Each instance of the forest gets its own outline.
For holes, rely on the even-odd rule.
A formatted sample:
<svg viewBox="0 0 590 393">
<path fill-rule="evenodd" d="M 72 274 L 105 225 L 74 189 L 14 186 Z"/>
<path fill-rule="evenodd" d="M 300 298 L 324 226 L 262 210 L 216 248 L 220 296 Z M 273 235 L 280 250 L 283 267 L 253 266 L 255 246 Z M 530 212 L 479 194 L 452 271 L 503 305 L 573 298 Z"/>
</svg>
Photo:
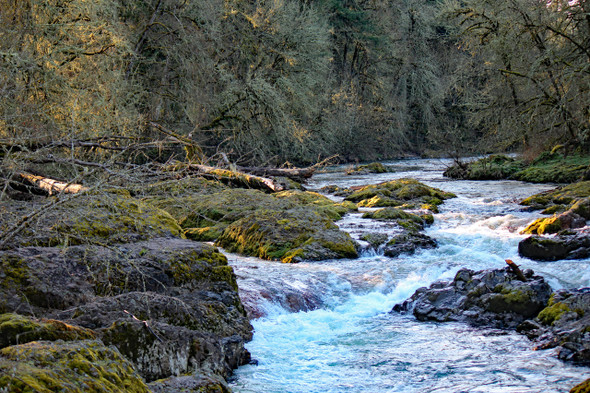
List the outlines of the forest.
<svg viewBox="0 0 590 393">
<path fill-rule="evenodd" d="M 531 157 L 559 145 L 569 151 L 588 150 L 590 143 L 590 19 L 587 1 L 489 0 L 201 0 L 0 0 L 0 155 L 3 176 L 17 168 L 59 164 L 62 177 L 70 179 L 98 166 L 113 171 L 131 164 L 185 160 L 214 163 L 221 157 L 242 165 L 310 164 L 335 154 L 344 162 L 390 159 L 411 156 L 453 156 L 514 150 Z"/>
</svg>

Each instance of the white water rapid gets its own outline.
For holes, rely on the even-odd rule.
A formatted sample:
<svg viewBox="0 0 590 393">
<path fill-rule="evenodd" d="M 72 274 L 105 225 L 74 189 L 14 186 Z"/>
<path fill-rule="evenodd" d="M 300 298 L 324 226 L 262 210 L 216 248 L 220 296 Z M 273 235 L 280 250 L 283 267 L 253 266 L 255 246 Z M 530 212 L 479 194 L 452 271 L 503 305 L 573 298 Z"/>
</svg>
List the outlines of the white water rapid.
<svg viewBox="0 0 590 393">
<path fill-rule="evenodd" d="M 476 270 L 505 267 L 505 258 L 513 259 L 522 269 L 530 268 L 547 279 L 554 288 L 590 286 L 590 259 L 554 262 L 535 262 L 518 257 L 519 230 L 540 214 L 520 211 L 519 199 L 553 187 L 506 181 L 452 181 L 441 176 L 447 162 L 440 160 L 413 160 L 388 163 L 397 172 L 377 175 L 347 176 L 341 171 L 316 175 L 310 186 L 317 189 L 328 184 L 343 186 L 371 184 L 402 177 L 413 177 L 429 185 L 455 193 L 458 197 L 445 202 L 426 233 L 438 241 L 438 248 L 390 259 L 376 252 L 367 253 L 358 259 L 303 263 L 290 265 L 229 255 L 230 263 L 235 268 L 243 301 L 261 317 L 252 321 L 255 330 L 254 339 L 246 346 L 259 364 L 243 366 L 236 371 L 230 388 L 236 393 L 345 393 L 424 392 L 567 392 L 575 385 L 590 376 L 590 369 L 571 365 L 557 360 L 552 350 L 532 351 L 533 344 L 525 337 L 514 332 L 476 328 L 464 324 L 419 322 L 411 315 L 390 314 L 393 305 L 406 299 L 418 288 L 440 279 L 452 279 L 461 266 Z M 358 215 L 351 215 L 340 226 L 354 234 L 364 230 L 388 230 Z"/>
</svg>

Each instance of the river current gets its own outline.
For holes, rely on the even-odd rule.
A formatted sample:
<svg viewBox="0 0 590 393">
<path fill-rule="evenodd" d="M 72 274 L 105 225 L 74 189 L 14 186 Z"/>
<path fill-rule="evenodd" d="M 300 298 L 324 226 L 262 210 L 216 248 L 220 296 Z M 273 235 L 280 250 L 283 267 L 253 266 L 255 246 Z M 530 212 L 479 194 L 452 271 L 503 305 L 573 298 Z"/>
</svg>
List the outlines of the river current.
<svg viewBox="0 0 590 393">
<path fill-rule="evenodd" d="M 435 216 L 435 223 L 426 229 L 426 233 L 438 241 L 439 247 L 393 258 L 385 257 L 377 250 L 367 251 L 359 259 L 287 264 L 229 255 L 230 264 L 235 268 L 243 302 L 260 317 L 251 321 L 255 329 L 254 337 L 247 347 L 259 364 L 239 367 L 230 386 L 235 393 L 276 393 L 475 392 L 568 392 L 573 386 L 590 376 L 590 369 L 565 363 L 556 359 L 554 350 L 532 351 L 533 345 L 526 337 L 510 331 L 476 328 L 460 323 L 418 322 L 413 316 L 389 313 L 393 306 L 411 296 L 416 289 L 438 280 L 451 280 L 461 267 L 477 270 L 505 267 L 505 258 L 513 259 L 522 269 L 530 268 L 547 279 L 553 289 L 590 286 L 590 259 L 554 262 L 536 262 L 517 256 L 517 244 L 523 237 L 518 231 L 541 214 L 522 211 L 518 203 L 523 198 L 554 187 L 511 181 L 457 181 L 443 178 L 442 173 L 449 162 L 444 160 L 408 160 L 386 163 L 394 173 L 349 176 L 344 173 L 345 168 L 315 175 L 309 185 L 310 190 L 332 184 L 342 187 L 377 183 L 403 177 L 411 177 L 430 185 L 456 194 L 457 198 L 446 201 Z M 338 224 L 355 238 L 362 232 L 387 232 L 395 229 L 352 213 Z"/>
</svg>

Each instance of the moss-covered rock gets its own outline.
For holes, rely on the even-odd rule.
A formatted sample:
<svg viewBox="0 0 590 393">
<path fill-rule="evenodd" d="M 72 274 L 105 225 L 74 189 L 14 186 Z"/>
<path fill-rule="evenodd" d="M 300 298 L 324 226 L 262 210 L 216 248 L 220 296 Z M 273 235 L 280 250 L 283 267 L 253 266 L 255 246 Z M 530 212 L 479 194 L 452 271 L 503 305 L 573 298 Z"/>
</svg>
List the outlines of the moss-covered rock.
<svg viewBox="0 0 590 393">
<path fill-rule="evenodd" d="M 384 207 L 399 206 L 405 208 L 417 208 L 427 205 L 439 206 L 445 199 L 456 197 L 454 194 L 440 190 L 436 188 L 427 186 L 413 179 L 399 179 L 375 185 L 368 185 L 357 190 L 346 196 L 345 200 L 357 203 L 359 206 L 372 207 Z"/>
<path fill-rule="evenodd" d="M 382 163 L 377 162 L 373 162 L 368 164 L 355 166 L 347 170 L 346 174 L 350 175 L 357 174 L 368 174 L 375 173 L 377 174 L 390 172 Z"/>
<path fill-rule="evenodd" d="M 510 178 L 520 171 L 526 166 L 524 162 L 508 156 L 499 154 L 493 155 L 468 163 L 457 162 L 452 166 L 446 169 L 443 175 L 447 177 L 468 180 L 497 180 Z"/>
<path fill-rule="evenodd" d="M 524 199 L 521 201 L 521 205 L 528 206 L 530 209 L 535 210 L 547 209 L 553 206 L 561 206 L 563 210 L 567 210 L 571 208 L 580 200 L 590 197 L 590 181 L 583 181 L 568 185 L 564 187 L 559 187 L 553 190 L 543 192 Z M 582 206 L 579 206 L 580 211 L 582 211 Z M 586 203 L 588 202 L 582 202 L 582 205 Z"/>
<path fill-rule="evenodd" d="M 559 290 L 552 294 L 548 304 L 538 315 L 536 319 L 520 326 L 519 330 L 536 343 L 538 349 L 557 348 L 557 354 L 560 359 L 590 366 L 590 293 L 585 289 L 577 290 Z"/>
<path fill-rule="evenodd" d="M 167 212 L 120 192 L 104 192 L 100 194 L 84 194 L 75 196 L 64 203 L 58 203 L 43 212 L 38 219 L 16 235 L 6 247 L 29 246 L 66 246 L 84 244 L 110 244 L 130 242 L 165 236 L 182 237 L 182 230 L 176 220 Z M 17 210 L 24 208 L 22 202 L 14 201 L 5 208 Z M 9 225 L 11 217 L 7 214 L 2 225 Z M 30 208 L 35 206 L 25 206 Z"/>
<path fill-rule="evenodd" d="M 83 392 L 127 392 L 148 393 L 149 389 L 141 378 L 134 370 L 131 364 L 114 349 L 108 348 L 100 342 L 87 340 L 72 342 L 31 342 L 27 344 L 11 346 L 0 350 L 0 390 L 8 392 L 39 392 L 43 393 L 58 392 L 74 393 Z"/>
<path fill-rule="evenodd" d="M 390 207 L 368 212 L 363 214 L 363 218 L 367 218 L 385 221 L 394 221 L 401 227 L 409 231 L 415 232 L 423 229 L 425 225 L 432 224 L 433 220 L 432 215 L 426 215 L 422 216 L 407 212 L 399 208 L 393 208 Z"/>
<path fill-rule="evenodd" d="M 358 256 L 354 242 L 348 234 L 341 231 L 333 222 L 331 217 L 321 210 L 317 210 L 305 208 L 296 208 L 282 211 L 263 210 L 255 212 L 229 225 L 217 241 L 216 244 L 230 251 L 272 260 L 280 260 L 284 262 L 297 262 L 303 260 L 317 260 L 341 258 L 354 258 Z"/>
<path fill-rule="evenodd" d="M 590 157 L 582 155 L 570 155 L 566 157 L 559 152 L 545 152 L 529 163 L 522 159 L 517 159 L 503 155 L 492 155 L 473 162 L 465 163 L 459 162 L 450 167 L 444 172 L 444 176 L 461 179 L 474 180 L 491 180 L 508 179 L 539 183 L 569 183 L 584 180 L 590 164 Z"/>
<path fill-rule="evenodd" d="M 92 339 L 96 338 L 96 334 L 91 330 L 67 324 L 61 321 L 53 320 L 39 320 L 34 318 L 12 313 L 0 314 L 0 348 L 39 340 L 54 341 L 59 340 L 68 341 L 88 339 Z"/>
<path fill-rule="evenodd" d="M 590 393 L 590 379 L 585 380 L 587 381 L 582 382 L 574 387 L 570 390 L 570 393 Z"/>
<path fill-rule="evenodd" d="M 460 269 L 452 282 L 435 282 L 428 288 L 420 288 L 405 302 L 394 307 L 394 311 L 412 311 L 418 320 L 433 320 L 441 322 L 454 321 L 468 322 L 472 324 L 503 328 L 515 328 L 525 320 L 536 316 L 548 303 L 552 290 L 542 277 L 536 276 L 529 270 L 523 271 L 527 281 L 523 283 L 508 267 L 504 269 L 485 270 L 476 272 L 468 269 Z"/>
<path fill-rule="evenodd" d="M 14 340 L 14 335 L 8 334 L 18 320 L 17 336 L 48 339 L 54 337 L 65 339 L 85 331 L 74 329 L 68 334 L 68 324 L 92 329 L 105 343 L 116 346 L 135 366 L 137 371 L 145 378 L 151 380 L 194 371 L 208 372 L 226 378 L 231 370 L 249 359 L 244 343 L 251 338 L 251 327 L 237 292 L 236 277 L 225 256 L 212 246 L 178 238 L 159 238 L 141 242 L 121 244 L 116 247 L 98 246 L 73 246 L 66 249 L 50 248 L 29 248 L 0 252 L 0 261 L 19 261 L 16 271 L 8 275 L 0 275 L 0 307 L 5 311 L 13 312 L 17 310 L 37 315 L 48 316 L 66 323 L 53 322 L 62 329 L 52 336 L 48 332 L 52 326 L 33 326 L 23 317 L 9 319 L 10 324 L 0 324 L 0 331 L 6 327 L 8 339 Z"/>
</svg>

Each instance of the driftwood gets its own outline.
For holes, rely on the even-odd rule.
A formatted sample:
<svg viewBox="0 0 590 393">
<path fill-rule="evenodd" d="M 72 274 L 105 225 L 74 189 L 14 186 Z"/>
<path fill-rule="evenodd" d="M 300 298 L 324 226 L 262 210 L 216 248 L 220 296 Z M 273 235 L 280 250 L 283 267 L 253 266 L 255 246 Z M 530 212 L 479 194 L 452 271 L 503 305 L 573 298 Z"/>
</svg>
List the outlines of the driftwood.
<svg viewBox="0 0 590 393">
<path fill-rule="evenodd" d="M 515 274 L 520 281 L 527 282 L 527 278 L 525 277 L 523 273 L 518 266 L 512 260 L 508 259 L 505 260 L 505 261 L 513 274 Z"/>
<path fill-rule="evenodd" d="M 75 194 L 87 190 L 87 187 L 82 186 L 81 184 L 67 183 L 41 176 L 34 175 L 29 173 L 22 172 L 13 176 L 13 180 L 23 183 L 26 187 L 30 188 L 32 187 L 37 189 L 30 190 L 34 193 L 45 193 L 49 195 L 62 193 L 69 194 Z"/>
<path fill-rule="evenodd" d="M 273 176 L 280 177 L 285 177 L 299 182 L 303 182 L 307 179 L 311 178 L 316 171 L 323 166 L 327 165 L 339 156 L 335 155 L 325 159 L 320 162 L 308 167 L 302 168 L 280 168 L 258 167 L 252 167 L 236 166 L 236 169 L 242 172 L 265 177 Z"/>
<path fill-rule="evenodd" d="M 176 165 L 162 167 L 163 170 L 168 171 L 177 171 L 182 170 L 192 172 L 202 177 L 217 180 L 230 185 L 261 190 L 267 192 L 276 192 L 284 190 L 282 186 L 271 179 L 259 176 L 244 173 L 236 171 L 198 164 L 178 164 Z"/>
</svg>

